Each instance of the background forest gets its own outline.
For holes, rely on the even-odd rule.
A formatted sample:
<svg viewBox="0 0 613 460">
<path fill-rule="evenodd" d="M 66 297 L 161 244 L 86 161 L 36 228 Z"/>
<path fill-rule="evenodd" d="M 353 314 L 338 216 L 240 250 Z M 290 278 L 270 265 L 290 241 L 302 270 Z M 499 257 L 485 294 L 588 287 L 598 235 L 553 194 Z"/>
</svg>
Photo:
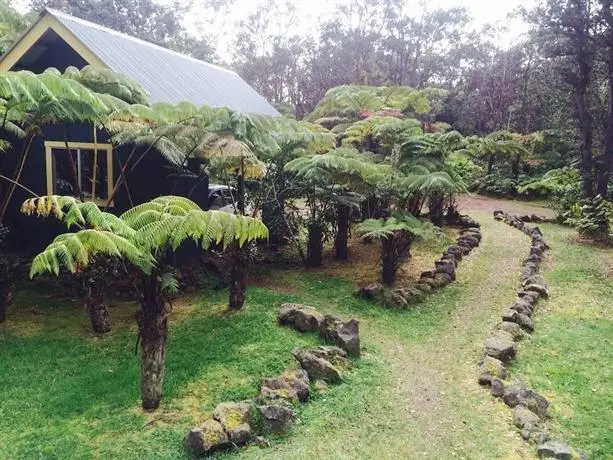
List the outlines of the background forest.
<svg viewBox="0 0 613 460">
<path fill-rule="evenodd" d="M 520 333 L 503 344 L 514 351 L 520 338 L 521 362 L 510 367 L 514 379 L 534 383 L 554 403 L 545 422 L 554 434 L 600 459 L 613 450 L 606 408 L 613 407 L 610 379 L 610 316 L 613 203 L 613 0 L 541 0 L 513 13 L 528 32 L 503 46 L 503 27 L 478 25 L 467 8 L 436 9 L 424 0 L 412 10 L 401 0 L 333 0 L 309 30 L 293 3 L 267 0 L 242 20 L 231 15 L 245 0 L 206 0 L 202 4 L 212 14 L 194 28 L 194 3 L 145 0 L 24 0 L 0 0 L 0 54 L 6 51 L 47 6 L 236 71 L 284 116 L 267 116 L 207 105 L 152 103 L 145 88 L 110 69 L 91 67 L 0 73 L 0 341 L 6 350 L 0 364 L 0 382 L 8 401 L 0 409 L 0 457 L 192 458 L 185 448 L 185 433 L 220 401 L 250 399 L 262 376 L 279 375 L 292 361 L 290 346 L 315 344 L 315 336 L 298 336 L 276 326 L 276 306 L 288 302 L 310 305 L 363 323 L 364 353 L 341 385 L 320 386 L 310 406 L 280 403 L 290 417 L 300 416 L 291 442 L 271 436 L 272 450 L 232 449 L 240 457 L 300 458 L 304 452 L 324 458 L 405 458 L 409 450 L 440 458 L 513 455 L 532 458 L 509 432 L 508 421 L 473 382 L 482 336 L 501 318 Z M 82 188 L 66 135 L 65 148 L 75 187 L 73 196 L 38 196 L 26 187 L 23 170 L 35 153 L 32 142 L 45 136 L 45 126 L 84 124 L 105 135 L 121 169 L 107 196 L 97 202 L 95 165 L 89 190 Z M 180 196 L 160 196 L 141 204 L 129 194 L 144 156 L 162 155 L 167 176 L 196 183 Z M 525 237 L 489 219 L 507 209 L 523 221 L 540 224 L 527 260 Z M 228 209 L 195 203 L 204 180 L 229 191 Z M 500 317 L 493 306 L 507 304 L 517 287 L 517 265 L 532 303 L 520 299 Z M 17 216 L 41 232 L 31 239 L 9 220 Z M 109 208 L 121 190 L 130 200 L 125 212 Z M 536 298 L 549 296 L 545 275 L 553 293 L 532 321 Z M 55 224 L 66 231 L 46 243 L 44 230 Z M 456 281 L 457 263 L 482 241 L 481 247 L 463 261 Z M 552 253 L 537 272 L 546 246 Z M 139 380 L 142 411 L 135 411 Z M 140 347 L 140 371 L 133 357 Z"/>
<path fill-rule="evenodd" d="M 237 0 L 208 0 L 203 4 L 210 17 L 197 37 L 184 25 L 193 5 L 183 2 L 170 5 L 147 0 L 125 0 L 114 2 L 103 0 L 33 0 L 28 6 L 32 12 L 22 16 L 5 0 L 0 0 L 0 53 L 7 48 L 45 5 L 208 61 L 230 66 L 284 114 L 301 118 L 309 114 L 329 89 L 340 85 L 405 86 L 420 89 L 434 86 L 449 91 L 436 117 L 465 135 L 489 133 L 502 130 L 525 134 L 545 130 L 557 130 L 556 148 L 546 154 L 547 164 L 535 160 L 528 163 L 530 176 L 577 162 L 584 170 L 583 195 L 606 194 L 613 141 L 605 135 L 611 116 L 609 79 L 613 77 L 610 0 L 543 1 L 531 9 L 518 9 L 514 15 L 530 26 L 530 32 L 516 39 L 513 45 L 500 46 L 503 29 L 490 25 L 477 28 L 467 8 L 433 9 L 426 4 L 408 6 L 400 0 L 366 0 L 336 3 L 333 14 L 320 17 L 313 30 L 299 31 L 302 19 L 290 2 L 271 0 L 262 3 L 254 13 L 234 24 L 228 18 Z M 486 177 L 480 177 L 475 187 L 483 192 L 501 195 L 516 195 L 520 177 L 512 164 L 488 165 Z M 230 44 L 229 54 L 221 57 L 216 52 L 222 32 Z"/>
</svg>

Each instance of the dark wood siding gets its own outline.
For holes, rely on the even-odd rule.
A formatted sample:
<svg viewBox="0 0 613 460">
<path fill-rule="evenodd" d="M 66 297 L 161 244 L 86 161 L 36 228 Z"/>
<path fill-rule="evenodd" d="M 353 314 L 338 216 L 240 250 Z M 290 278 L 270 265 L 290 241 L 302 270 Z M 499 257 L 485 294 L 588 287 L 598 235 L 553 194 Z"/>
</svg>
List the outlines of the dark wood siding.
<svg viewBox="0 0 613 460">
<path fill-rule="evenodd" d="M 200 181 L 197 185 L 194 180 L 183 176 L 177 177 L 176 171 L 160 153 L 152 148 L 142 159 L 134 170 L 127 175 L 127 183 L 133 203 L 140 204 L 159 196 L 171 194 L 186 196 L 193 191 L 191 198 L 199 204 L 205 206 L 208 193 L 208 180 Z M 93 127 L 85 125 L 65 125 L 44 127 L 43 134 L 33 141 L 25 164 L 20 183 L 39 195 L 45 195 L 47 191 L 46 177 L 45 140 L 93 143 L 94 139 Z M 51 239 L 65 229 L 52 219 L 41 220 L 31 216 L 23 216 L 19 210 L 22 202 L 32 196 L 20 188 L 16 188 L 6 214 L 4 221 L 11 229 L 11 241 L 14 246 L 26 252 L 35 252 L 47 245 Z M 13 177 L 25 142 L 12 138 L 12 151 L 3 155 L 0 167 L 6 176 Z M 131 146 L 122 146 L 114 152 L 113 164 L 114 168 L 113 175 L 115 183 L 120 175 L 120 167 L 118 159 L 125 164 L 133 150 Z M 130 203 L 125 186 L 120 186 L 114 202 L 115 206 L 110 211 L 119 214 L 130 208 Z M 0 181 L 0 196 L 5 196 L 11 185 L 5 181 Z M 108 143 L 108 137 L 103 133 L 97 132 L 97 143 Z M 145 149 L 138 148 L 132 159 L 140 158 Z"/>
</svg>

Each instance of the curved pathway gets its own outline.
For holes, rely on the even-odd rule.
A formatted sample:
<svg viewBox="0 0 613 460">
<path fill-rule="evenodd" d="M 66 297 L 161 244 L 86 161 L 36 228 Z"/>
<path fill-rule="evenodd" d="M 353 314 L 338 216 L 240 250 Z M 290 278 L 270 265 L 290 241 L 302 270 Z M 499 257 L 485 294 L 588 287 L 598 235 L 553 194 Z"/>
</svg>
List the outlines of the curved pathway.
<svg viewBox="0 0 613 460">
<path fill-rule="evenodd" d="M 534 450 L 518 436 L 510 421 L 510 411 L 476 383 L 478 362 L 482 355 L 482 341 L 498 321 L 502 306 L 514 300 L 521 260 L 529 250 L 529 241 L 524 234 L 492 219 L 491 212 L 478 206 L 478 210 L 467 211 L 482 224 L 483 239 L 481 246 L 460 263 L 457 281 L 409 312 L 374 314 L 346 306 L 347 299 L 336 302 L 340 314 L 356 316 L 361 320 L 363 343 L 366 347 L 362 364 L 355 377 L 350 377 L 347 384 L 331 390 L 329 401 L 320 404 L 316 401 L 303 410 L 304 424 L 296 427 L 293 435 L 272 449 L 249 449 L 241 454 L 250 458 L 390 458 L 455 458 L 478 459 L 506 458 L 513 459 L 534 458 Z"/>
</svg>

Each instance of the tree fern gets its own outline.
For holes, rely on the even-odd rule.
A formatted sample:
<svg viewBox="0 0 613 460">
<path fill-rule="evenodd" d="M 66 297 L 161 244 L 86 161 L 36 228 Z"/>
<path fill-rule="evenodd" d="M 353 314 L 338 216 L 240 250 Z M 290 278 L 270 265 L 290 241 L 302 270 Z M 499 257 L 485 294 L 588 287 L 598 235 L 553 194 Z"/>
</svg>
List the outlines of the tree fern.
<svg viewBox="0 0 613 460">
<path fill-rule="evenodd" d="M 70 66 L 64 72 L 64 78 L 72 79 L 80 83 L 84 86 L 97 93 L 109 94 L 114 96 L 131 104 L 146 104 L 149 96 L 148 92 L 140 85 L 121 74 L 105 68 L 98 68 L 88 65 L 79 70 L 75 67 Z"/>
<path fill-rule="evenodd" d="M 392 217 L 385 219 L 368 219 L 358 225 L 357 229 L 364 238 L 371 239 L 379 239 L 391 237 L 397 232 L 401 231 L 405 231 L 418 237 L 425 237 L 436 233 L 435 227 L 428 222 L 423 221 L 412 215 L 404 213 L 395 213 Z"/>
<path fill-rule="evenodd" d="M 100 254 L 119 258 L 129 262 L 146 274 L 150 273 L 154 263 L 153 258 L 139 249 L 129 240 L 109 231 L 87 229 L 74 233 L 63 234 L 57 237 L 46 249 L 36 256 L 32 263 L 30 273 L 31 277 L 47 272 L 57 275 L 62 267 L 72 273 L 76 273 L 86 268 L 92 260 L 92 256 Z"/>
<path fill-rule="evenodd" d="M 382 276 L 383 282 L 387 284 L 392 284 L 396 278 L 396 274 L 402 261 L 410 255 L 410 248 L 414 239 L 418 237 L 424 237 L 434 233 L 434 226 L 415 217 L 409 214 L 403 213 L 395 213 L 392 217 L 385 219 L 367 219 L 358 226 L 358 230 L 363 237 L 367 239 L 379 240 L 381 248 Z"/>
<path fill-rule="evenodd" d="M 80 202 L 76 197 L 51 195 L 26 200 L 22 205 L 21 212 L 27 215 L 35 215 L 39 217 L 54 217 L 63 223 L 69 228 L 73 226 L 110 231 L 129 238 L 135 231 L 124 221 L 113 214 L 101 211 L 98 206 L 90 202 Z"/>
<path fill-rule="evenodd" d="M 57 274 L 61 265 L 73 273 L 79 268 L 87 266 L 92 257 L 98 254 L 125 259 L 144 271 L 148 271 L 154 255 L 163 253 L 165 248 L 177 249 L 185 240 L 192 239 L 206 249 L 214 243 L 226 248 L 232 241 L 242 245 L 248 241 L 268 237 L 268 230 L 260 221 L 249 217 L 233 215 L 217 211 L 203 211 L 192 201 L 184 197 L 163 196 L 133 208 L 119 217 L 103 212 L 93 203 L 81 203 L 70 197 L 51 196 L 27 200 L 22 207 L 23 213 L 44 216 L 54 216 L 69 226 L 76 225 L 89 228 L 75 233 L 60 235 L 37 259 L 33 265 L 33 275 L 47 271 Z"/>
</svg>

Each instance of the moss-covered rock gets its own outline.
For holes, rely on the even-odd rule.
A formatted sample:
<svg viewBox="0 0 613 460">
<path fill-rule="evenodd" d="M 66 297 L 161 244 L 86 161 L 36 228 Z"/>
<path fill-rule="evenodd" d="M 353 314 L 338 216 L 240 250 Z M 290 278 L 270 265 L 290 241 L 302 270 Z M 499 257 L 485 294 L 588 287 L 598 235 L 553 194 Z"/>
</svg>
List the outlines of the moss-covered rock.
<svg viewBox="0 0 613 460">
<path fill-rule="evenodd" d="M 324 318 L 322 314 L 312 307 L 304 305 L 291 303 L 286 303 L 281 306 L 278 315 L 278 320 L 280 324 L 289 326 L 301 332 L 313 332 L 318 331 Z"/>
<path fill-rule="evenodd" d="M 245 444 L 250 439 L 252 432 L 251 426 L 253 418 L 254 406 L 251 401 L 245 401 L 241 402 L 228 402 L 220 403 L 215 409 L 213 413 L 213 419 L 221 424 L 223 428 L 227 433 L 231 442 L 237 445 Z"/>
<path fill-rule="evenodd" d="M 296 393 L 300 402 L 307 402 L 310 396 L 310 392 L 309 377 L 307 373 L 304 369 L 297 369 L 293 370 L 286 370 L 281 374 L 280 378 L 287 382 L 294 390 Z"/>
<path fill-rule="evenodd" d="M 493 378 L 504 379 L 506 376 L 506 369 L 502 361 L 492 357 L 486 356 L 483 362 L 480 367 L 479 372 L 479 383 L 483 385 L 490 385 Z"/>
<path fill-rule="evenodd" d="M 280 378 L 266 378 L 262 379 L 260 393 L 256 401 L 261 404 L 266 403 L 271 401 L 282 400 L 286 401 L 292 405 L 298 405 L 299 399 L 297 392 L 287 380 Z"/>
<path fill-rule="evenodd" d="M 188 433 L 186 441 L 189 449 L 197 455 L 204 455 L 229 446 L 229 439 L 228 435 L 221 424 L 216 420 L 211 419 L 206 421 L 201 427 L 193 429 Z"/>
<path fill-rule="evenodd" d="M 296 414 L 292 407 L 287 403 L 282 401 L 278 401 L 273 403 L 258 406 L 258 410 L 260 414 L 262 426 L 265 432 L 273 432 L 277 434 L 285 434 L 289 430 L 295 419 Z"/>
<path fill-rule="evenodd" d="M 313 353 L 311 350 L 305 350 L 300 348 L 296 348 L 291 352 L 301 366 L 307 373 L 312 381 L 321 379 L 331 383 L 340 383 L 341 379 L 341 373 L 331 362 L 323 357 Z"/>
</svg>

